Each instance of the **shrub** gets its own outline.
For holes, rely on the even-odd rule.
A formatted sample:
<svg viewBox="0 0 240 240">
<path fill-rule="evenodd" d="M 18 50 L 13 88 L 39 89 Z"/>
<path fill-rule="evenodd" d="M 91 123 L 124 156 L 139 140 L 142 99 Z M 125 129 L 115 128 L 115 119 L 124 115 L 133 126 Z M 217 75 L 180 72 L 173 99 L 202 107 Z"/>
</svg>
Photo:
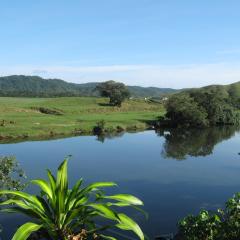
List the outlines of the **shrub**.
<svg viewBox="0 0 240 240">
<path fill-rule="evenodd" d="M 227 201 L 226 206 L 224 210 L 218 208 L 218 211 L 214 212 L 203 210 L 196 216 L 190 215 L 185 218 L 179 222 L 178 229 L 179 230 L 177 239 L 190 240 L 239 240 L 240 238 L 240 193 L 238 193 Z"/>
</svg>

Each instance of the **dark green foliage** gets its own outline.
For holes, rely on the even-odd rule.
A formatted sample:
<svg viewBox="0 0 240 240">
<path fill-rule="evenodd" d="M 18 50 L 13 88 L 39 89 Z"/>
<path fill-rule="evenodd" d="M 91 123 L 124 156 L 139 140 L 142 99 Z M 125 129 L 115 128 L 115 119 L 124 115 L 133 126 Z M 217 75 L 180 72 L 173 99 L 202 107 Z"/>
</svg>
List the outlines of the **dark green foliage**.
<svg viewBox="0 0 240 240">
<path fill-rule="evenodd" d="M 190 215 L 185 218 L 179 222 L 178 229 L 178 235 L 177 239 L 184 240 L 240 240 L 240 193 L 238 193 L 227 201 L 226 206 L 224 210 L 218 208 L 218 211 L 214 212 L 203 210 L 196 216 Z"/>
<path fill-rule="evenodd" d="M 235 124 L 237 121 L 237 117 L 236 110 L 237 110 L 231 100 L 230 96 L 227 91 L 223 88 L 218 87 L 220 88 L 213 89 L 210 91 L 192 91 L 190 92 L 190 96 L 203 108 L 204 108 L 207 113 L 207 118 L 210 124 L 210 125 L 223 124 Z"/>
<path fill-rule="evenodd" d="M 190 215 L 185 218 L 181 221 L 179 223 L 179 239 L 186 240 L 214 240 L 218 233 L 219 226 L 221 221 L 218 215 L 214 213 L 209 212 L 205 210 L 203 210 L 196 216 Z"/>
<path fill-rule="evenodd" d="M 117 106 L 121 107 L 122 102 L 131 95 L 127 87 L 122 83 L 117 82 L 113 81 L 108 81 L 98 85 L 96 88 L 99 92 L 102 97 L 108 97 L 110 105 Z"/>
<path fill-rule="evenodd" d="M 180 126 L 184 125 L 189 126 L 202 126 L 225 125 L 231 125 L 238 124 L 240 120 L 239 107 L 238 103 L 240 102 L 240 93 L 239 89 L 240 83 L 224 86 L 211 86 L 203 88 L 197 89 L 188 90 L 171 96 L 166 104 L 166 111 L 167 109 L 166 117 L 170 119 L 176 126 Z"/>
<path fill-rule="evenodd" d="M 99 92 L 95 91 L 96 87 L 99 83 L 94 82 L 92 83 L 79 84 L 69 83 L 59 79 L 44 79 L 40 77 L 36 76 L 12 75 L 14 76 L 0 77 L 0 96 L 25 97 L 47 97 L 82 96 L 99 96 Z M 177 91 L 173 89 L 157 88 L 147 88 L 135 86 L 128 86 L 131 96 L 136 97 L 160 97 L 167 93 L 172 93 Z"/>
<path fill-rule="evenodd" d="M 97 122 L 96 126 L 93 128 L 93 132 L 94 134 L 100 136 L 98 135 L 103 135 L 104 134 L 106 122 L 104 120 L 100 120 L 102 121 Z"/>
<path fill-rule="evenodd" d="M 181 94 L 175 95 L 168 100 L 166 106 L 167 111 L 166 116 L 168 118 L 176 125 L 197 126 L 207 126 L 209 122 L 208 123 L 207 117 L 207 113 L 203 107 L 199 106 L 189 94 L 185 93 L 186 94 Z"/>
<path fill-rule="evenodd" d="M 229 95 L 231 97 L 231 101 L 234 106 L 239 109 L 240 109 L 240 84 L 233 84 L 229 86 L 229 91 L 228 89 Z"/>
</svg>

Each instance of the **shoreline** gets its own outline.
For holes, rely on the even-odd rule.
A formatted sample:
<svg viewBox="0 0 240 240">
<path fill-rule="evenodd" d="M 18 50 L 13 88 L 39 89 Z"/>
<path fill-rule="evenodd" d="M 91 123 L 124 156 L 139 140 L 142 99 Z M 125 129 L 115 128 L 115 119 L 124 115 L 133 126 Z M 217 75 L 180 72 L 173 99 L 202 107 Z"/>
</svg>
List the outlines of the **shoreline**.
<svg viewBox="0 0 240 240">
<path fill-rule="evenodd" d="M 33 136 L 24 135 L 14 136 L 0 136 L 0 144 L 8 144 L 25 142 L 32 141 L 40 141 L 53 140 L 69 138 L 73 137 L 88 136 L 97 136 L 95 137 L 101 136 L 105 137 L 110 136 L 116 136 L 127 133 L 134 133 L 141 132 L 149 130 L 155 130 L 155 128 L 151 126 L 147 126 L 145 127 L 131 128 L 131 127 L 121 130 L 123 131 L 118 131 L 118 129 L 117 128 L 113 129 L 113 131 L 106 130 L 103 134 L 95 134 L 93 130 L 91 131 L 87 131 L 82 130 L 80 133 L 80 131 L 61 133 L 62 132 L 56 133 L 44 134 Z"/>
</svg>

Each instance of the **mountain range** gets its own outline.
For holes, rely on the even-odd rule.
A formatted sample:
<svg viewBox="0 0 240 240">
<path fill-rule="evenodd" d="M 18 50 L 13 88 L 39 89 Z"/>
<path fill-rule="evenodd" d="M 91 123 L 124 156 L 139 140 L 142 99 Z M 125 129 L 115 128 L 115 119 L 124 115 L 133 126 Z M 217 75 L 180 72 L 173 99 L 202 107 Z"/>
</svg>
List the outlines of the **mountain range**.
<svg viewBox="0 0 240 240">
<path fill-rule="evenodd" d="M 23 97 L 50 97 L 73 96 L 99 96 L 99 92 L 95 90 L 99 82 L 92 82 L 80 84 L 72 83 L 59 79 L 45 79 L 38 76 L 13 75 L 9 76 L 0 77 L 0 96 Z M 202 88 L 184 89 L 161 88 L 155 87 L 128 86 L 127 86 L 129 90 L 132 97 L 149 97 L 160 98 L 165 96 L 171 94 L 179 92 L 204 91 L 217 91 L 225 94 L 226 95 L 234 96 L 236 98 L 240 98 L 240 81 L 232 84 L 226 85 L 210 85 Z"/>
<path fill-rule="evenodd" d="M 64 81 L 60 79 L 44 79 L 38 76 L 13 75 L 9 76 L 0 77 L 0 96 L 25 97 L 50 97 L 73 96 L 98 96 L 98 93 L 95 89 L 99 83 L 95 82 L 92 82 L 80 84 L 71 83 Z M 179 90 L 168 88 L 147 87 L 133 86 L 127 86 L 129 90 L 132 97 L 160 97 L 179 91 Z"/>
</svg>

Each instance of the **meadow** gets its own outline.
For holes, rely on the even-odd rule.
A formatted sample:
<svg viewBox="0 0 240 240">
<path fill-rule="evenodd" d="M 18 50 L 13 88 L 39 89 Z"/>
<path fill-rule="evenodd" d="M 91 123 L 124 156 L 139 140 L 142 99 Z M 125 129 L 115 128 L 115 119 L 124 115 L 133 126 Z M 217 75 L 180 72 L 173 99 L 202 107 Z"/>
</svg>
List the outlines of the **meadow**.
<svg viewBox="0 0 240 240">
<path fill-rule="evenodd" d="M 156 120 L 159 116 L 164 114 L 165 110 L 162 104 L 155 102 L 146 101 L 143 99 L 134 99 L 125 101 L 121 108 L 108 105 L 108 99 L 104 98 L 90 97 L 72 97 L 50 98 L 24 98 L 2 97 L 0 99 L 0 140 L 12 139 L 33 138 L 43 138 L 54 137 L 62 135 L 87 135 L 92 134 L 92 130 L 96 126 L 98 122 L 104 120 L 106 124 L 105 126 L 108 131 L 115 131 L 118 129 L 129 131 L 134 130 L 142 130 L 147 128 L 149 122 Z"/>
</svg>

